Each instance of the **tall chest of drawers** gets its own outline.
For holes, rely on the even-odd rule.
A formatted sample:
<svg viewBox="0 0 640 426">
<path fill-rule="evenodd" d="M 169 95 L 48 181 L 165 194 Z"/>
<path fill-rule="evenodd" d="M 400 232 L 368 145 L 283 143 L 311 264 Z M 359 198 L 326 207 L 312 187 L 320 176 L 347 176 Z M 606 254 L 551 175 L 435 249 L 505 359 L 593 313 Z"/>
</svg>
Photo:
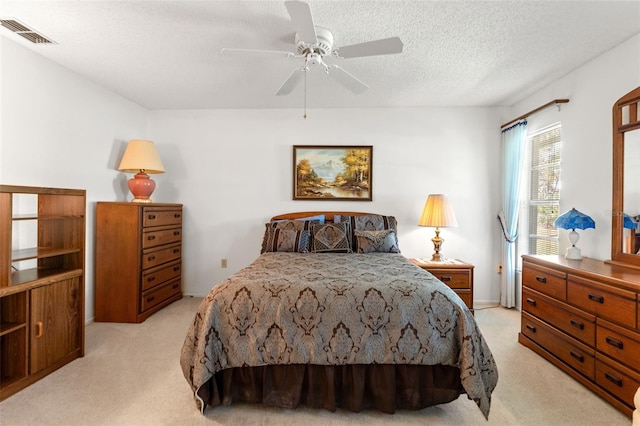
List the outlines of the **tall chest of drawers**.
<svg viewBox="0 0 640 426">
<path fill-rule="evenodd" d="M 182 297 L 181 283 L 182 257 L 182 204 L 145 204 L 110 202 L 98 202 L 96 210 L 95 259 L 95 320 L 99 322 L 117 322 L 140 323 L 162 308 Z"/>
<path fill-rule="evenodd" d="M 522 310 L 521 331 L 518 338 L 520 342 L 548 360 L 629 416 L 633 410 L 633 397 L 640 384 L 640 271 L 592 259 L 568 260 L 561 256 L 523 256 L 522 287 Z"/>
</svg>

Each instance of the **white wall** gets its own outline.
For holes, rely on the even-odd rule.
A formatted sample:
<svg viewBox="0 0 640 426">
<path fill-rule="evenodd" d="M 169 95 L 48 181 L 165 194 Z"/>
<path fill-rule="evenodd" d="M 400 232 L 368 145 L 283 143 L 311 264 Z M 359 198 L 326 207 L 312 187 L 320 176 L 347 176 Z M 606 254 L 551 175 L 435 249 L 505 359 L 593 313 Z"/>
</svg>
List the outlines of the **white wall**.
<svg viewBox="0 0 640 426">
<path fill-rule="evenodd" d="M 448 257 L 456 257 L 475 264 L 475 296 L 478 301 L 497 301 L 499 294 L 498 276 L 495 270 L 500 251 L 497 244 L 498 226 L 495 217 L 500 199 L 496 189 L 499 177 L 499 110 L 490 108 L 417 108 L 413 109 L 370 109 L 310 110 L 307 119 L 302 119 L 302 110 L 247 110 L 155 111 L 151 113 L 150 135 L 159 147 L 167 173 L 155 199 L 185 203 L 184 288 L 186 293 L 202 295 L 223 278 L 248 264 L 258 256 L 265 223 L 273 215 L 293 211 L 324 210 L 352 210 L 394 215 L 398 218 L 400 248 L 407 257 L 430 257 L 433 252 L 432 238 L 435 230 L 416 226 L 428 193 L 447 193 L 453 205 L 460 227 L 453 229 L 443 229 L 441 235 L 445 240 L 442 253 Z M 293 160 L 291 146 L 295 145 L 333 145 L 340 144 L 373 145 L 373 202 L 312 201 L 292 201 Z M 228 269 L 220 268 L 222 258 L 228 259 Z"/>
<path fill-rule="evenodd" d="M 86 244 L 86 319 L 94 317 L 94 213 L 96 201 L 114 199 L 114 190 L 122 186 L 121 174 L 114 170 L 128 140 L 145 136 L 147 131 L 147 110 L 104 89 L 0 35 L 0 182 L 4 184 L 87 189 Z"/>
<path fill-rule="evenodd" d="M 512 116 L 516 117 L 530 110 L 557 98 L 569 98 L 570 102 L 562 106 L 561 111 L 549 110 L 542 114 L 532 116 L 529 120 L 530 128 L 545 122 L 562 121 L 562 138 L 561 197 L 560 212 L 564 212 L 574 207 L 592 217 L 596 223 L 596 229 L 580 231 L 580 240 L 578 244 L 584 256 L 605 260 L 611 258 L 612 159 L 612 107 L 619 98 L 640 85 L 640 35 L 636 35 L 533 95 L 515 105 L 512 109 Z M 561 254 L 569 244 L 566 230 L 560 230 Z"/>
<path fill-rule="evenodd" d="M 298 110 L 149 111 L 0 36 L 0 180 L 3 184 L 87 188 L 87 319 L 93 318 L 93 242 L 95 201 L 125 201 L 127 176 L 114 170 L 129 138 L 149 138 L 155 140 L 168 173 L 153 176 L 159 185 L 153 199 L 162 202 L 179 202 L 185 204 L 185 293 L 202 295 L 213 285 L 250 262 L 259 252 L 263 223 L 272 215 L 288 211 L 321 209 L 369 211 L 396 215 L 399 221 L 401 250 L 408 256 L 426 257 L 431 255 L 433 230 L 415 226 L 428 193 L 447 192 L 455 208 L 460 228 L 442 230 L 444 254 L 476 264 L 476 301 L 496 301 L 499 297 L 499 280 L 494 268 L 499 261 L 501 236 L 495 218 L 499 205 L 499 125 L 552 99 L 566 97 L 572 100 L 561 112 L 565 143 L 562 179 L 563 208 L 574 206 L 595 217 L 597 229 L 583 232 L 581 243 L 585 255 L 608 259 L 610 251 L 611 157 L 611 105 L 640 82 L 639 35 L 509 109 L 493 108 L 445 108 L 310 110 L 306 121 Z M 293 144 L 373 144 L 373 202 L 312 202 L 291 200 Z M 230 260 L 228 269 L 219 268 L 221 257 Z"/>
</svg>

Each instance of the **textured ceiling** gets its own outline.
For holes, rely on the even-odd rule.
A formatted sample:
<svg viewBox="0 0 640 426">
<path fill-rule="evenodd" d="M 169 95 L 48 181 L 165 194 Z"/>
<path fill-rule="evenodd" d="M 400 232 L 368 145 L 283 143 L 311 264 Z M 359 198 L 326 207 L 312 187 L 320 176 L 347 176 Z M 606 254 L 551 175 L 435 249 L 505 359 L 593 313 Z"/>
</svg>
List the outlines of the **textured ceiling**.
<svg viewBox="0 0 640 426">
<path fill-rule="evenodd" d="M 367 84 L 370 88 L 360 96 L 353 94 L 315 68 L 307 74 L 307 107 L 312 108 L 433 106 L 485 106 L 510 105 L 640 32 L 640 1 L 330 1 L 308 0 L 316 24 L 333 31 L 335 47 L 399 35 L 405 46 L 401 54 L 338 60 L 340 66 Z M 276 91 L 294 69 L 303 65 L 302 60 L 259 56 L 247 58 L 222 56 L 220 51 L 223 47 L 295 51 L 293 28 L 284 1 L 13 1 L 0 0 L 0 18 L 15 18 L 54 41 L 52 45 L 34 45 L 2 27 L 0 34 L 149 109 L 224 108 L 300 108 L 304 101 L 304 84 L 288 96 L 274 96 Z"/>
</svg>

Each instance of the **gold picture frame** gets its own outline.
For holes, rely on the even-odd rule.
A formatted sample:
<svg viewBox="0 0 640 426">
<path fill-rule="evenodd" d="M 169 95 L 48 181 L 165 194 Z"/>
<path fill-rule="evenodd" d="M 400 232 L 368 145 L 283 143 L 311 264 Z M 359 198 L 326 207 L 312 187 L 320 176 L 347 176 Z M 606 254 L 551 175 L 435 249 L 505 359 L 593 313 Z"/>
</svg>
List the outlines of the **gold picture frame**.
<svg viewBox="0 0 640 426">
<path fill-rule="evenodd" d="M 300 200 L 363 201 L 372 201 L 372 161 L 373 147 L 356 145 L 293 145 L 293 200 Z"/>
</svg>

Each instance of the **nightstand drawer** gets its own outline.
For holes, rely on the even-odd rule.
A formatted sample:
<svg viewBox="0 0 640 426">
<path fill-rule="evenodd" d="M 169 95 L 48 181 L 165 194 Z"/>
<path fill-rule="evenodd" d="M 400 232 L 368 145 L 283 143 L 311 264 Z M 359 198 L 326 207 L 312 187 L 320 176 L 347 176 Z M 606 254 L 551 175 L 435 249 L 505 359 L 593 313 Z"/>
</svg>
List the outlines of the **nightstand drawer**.
<svg viewBox="0 0 640 426">
<path fill-rule="evenodd" d="M 181 284 L 180 280 L 176 280 L 151 291 L 147 292 L 142 295 L 141 306 L 141 311 L 143 312 L 165 301 L 175 295 L 181 292 Z"/>
<path fill-rule="evenodd" d="M 471 290 L 458 289 L 454 289 L 454 291 L 464 302 L 467 306 L 468 307 L 472 306 L 471 294 Z"/>
<path fill-rule="evenodd" d="M 148 270 L 143 273 L 141 287 L 143 292 L 164 282 L 181 276 L 181 261 L 177 261 L 169 264 Z"/>
<path fill-rule="evenodd" d="M 594 350 L 557 330 L 547 324 L 524 312 L 523 311 L 522 318 L 521 333 L 529 338 L 559 359 L 591 380 L 594 380 L 595 372 L 595 354 Z"/>
<path fill-rule="evenodd" d="M 182 209 L 168 209 L 160 207 L 145 207 L 143 210 L 143 227 L 147 227 L 169 225 L 182 225 Z"/>
<path fill-rule="evenodd" d="M 595 316 L 584 313 L 574 308 L 528 288 L 523 287 L 522 307 L 523 311 L 527 312 L 539 318 L 544 318 L 544 321 L 563 331 L 573 337 L 592 347 L 595 347 L 595 339 L 596 331 Z"/>
<path fill-rule="evenodd" d="M 433 275 L 441 281 L 446 284 L 450 287 L 456 289 L 469 289 L 471 281 L 470 273 L 467 271 L 453 270 L 440 269 L 436 270 L 429 270 Z"/>
<path fill-rule="evenodd" d="M 612 287 L 590 280 L 575 276 L 570 275 L 568 279 L 567 290 L 567 298 L 570 303 L 596 315 L 597 316 L 630 327 L 635 328 L 636 324 L 636 293 L 621 289 Z"/>
<path fill-rule="evenodd" d="M 180 242 L 182 237 L 182 231 L 180 227 L 166 227 L 161 229 L 157 229 L 153 231 L 148 232 L 144 232 L 142 238 L 142 245 L 144 249 L 157 246 L 159 245 L 177 242 Z"/>
<path fill-rule="evenodd" d="M 566 274 L 561 272 L 557 271 L 541 266 L 523 262 L 522 281 L 523 285 L 542 293 L 546 294 L 563 301 L 567 300 Z"/>
<path fill-rule="evenodd" d="M 146 250 L 143 252 L 142 259 L 142 268 L 145 269 L 157 266 L 172 260 L 181 259 L 181 244 L 175 244 L 170 246 L 158 249 Z"/>
</svg>

